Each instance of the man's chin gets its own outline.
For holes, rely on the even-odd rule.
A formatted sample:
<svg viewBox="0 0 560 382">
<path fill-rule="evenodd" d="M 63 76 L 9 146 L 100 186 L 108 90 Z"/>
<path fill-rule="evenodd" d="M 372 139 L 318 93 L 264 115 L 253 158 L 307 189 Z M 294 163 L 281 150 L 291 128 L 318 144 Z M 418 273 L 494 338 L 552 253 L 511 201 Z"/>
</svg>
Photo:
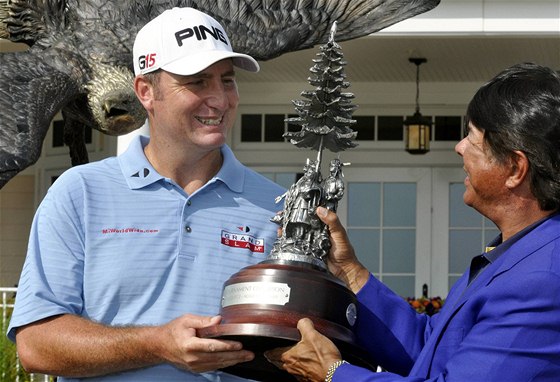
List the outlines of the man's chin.
<svg viewBox="0 0 560 382">
<path fill-rule="evenodd" d="M 216 133 L 212 134 L 207 134 L 203 136 L 199 137 L 200 138 L 197 143 L 198 143 L 198 145 L 206 147 L 210 149 L 220 148 L 222 146 L 226 143 L 226 137 L 227 136 L 222 133 Z"/>
<path fill-rule="evenodd" d="M 468 195 L 468 191 L 466 191 L 463 196 L 463 200 L 464 204 L 470 207 L 473 207 L 473 201 L 469 194 Z"/>
</svg>

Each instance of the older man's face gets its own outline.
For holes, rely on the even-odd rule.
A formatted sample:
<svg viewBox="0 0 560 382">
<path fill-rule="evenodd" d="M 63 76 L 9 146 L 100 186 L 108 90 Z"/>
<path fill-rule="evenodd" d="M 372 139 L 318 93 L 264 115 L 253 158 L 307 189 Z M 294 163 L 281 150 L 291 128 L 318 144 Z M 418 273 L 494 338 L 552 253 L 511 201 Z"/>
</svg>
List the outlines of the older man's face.
<svg viewBox="0 0 560 382">
<path fill-rule="evenodd" d="M 492 220 L 493 215 L 500 205 L 500 201 L 505 201 L 505 197 L 509 194 L 509 189 L 504 185 L 509 174 L 510 167 L 504 164 L 499 163 L 492 155 L 491 151 L 484 141 L 484 132 L 469 123 L 467 136 L 456 145 L 455 150 L 463 159 L 464 164 L 463 168 L 467 175 L 464 182 L 466 188 L 463 197 L 464 202 Z"/>
</svg>

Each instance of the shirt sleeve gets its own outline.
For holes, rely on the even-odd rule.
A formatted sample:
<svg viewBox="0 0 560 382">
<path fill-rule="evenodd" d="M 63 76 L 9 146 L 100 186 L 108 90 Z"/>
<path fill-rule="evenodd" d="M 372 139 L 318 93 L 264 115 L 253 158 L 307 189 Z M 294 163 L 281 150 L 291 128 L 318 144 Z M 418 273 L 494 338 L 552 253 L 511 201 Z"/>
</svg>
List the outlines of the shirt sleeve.
<svg viewBox="0 0 560 382">
<path fill-rule="evenodd" d="M 343 364 L 337 368 L 333 376 L 332 382 L 346 382 L 350 381 L 355 382 L 424 382 L 425 378 L 411 377 L 404 377 L 397 374 L 386 372 L 381 372 L 377 373 L 371 370 L 359 367 L 349 364 Z"/>
<path fill-rule="evenodd" d="M 560 306 L 560 276 L 552 270 L 525 270 L 523 275 L 495 279 L 491 286 L 483 289 L 465 305 L 457 308 L 461 316 L 449 321 L 444 331 L 444 338 L 434 351 L 431 370 L 438 370 L 430 375 L 420 375 L 396 368 L 387 368 L 392 371 L 378 373 L 352 365 L 344 364 L 336 370 L 332 381 L 371 382 L 375 381 L 396 382 L 413 382 L 516 381 L 557 381 L 560 370 L 558 359 L 560 352 L 560 332 L 558 324 L 558 313 Z M 370 315 L 362 318 L 367 321 L 361 323 L 359 335 L 368 336 L 361 340 L 371 343 L 368 350 L 380 356 L 388 352 L 395 358 L 406 364 L 416 358 L 407 352 L 408 346 L 399 333 L 408 333 L 414 337 L 414 329 L 405 330 L 405 326 L 413 327 L 413 322 L 405 318 L 398 324 L 387 323 L 387 313 L 376 316 L 370 311 Z M 358 297 L 363 302 L 366 295 L 370 298 L 381 295 L 379 286 L 368 284 Z M 387 304 L 387 300 L 371 300 L 371 306 Z M 515 278 L 515 288 L 512 288 L 511 278 Z"/>
<path fill-rule="evenodd" d="M 417 314 L 405 299 L 393 292 L 371 274 L 368 283 L 357 293 L 358 301 L 358 317 L 356 327 L 356 335 L 360 345 L 368 351 L 384 368 L 404 375 L 408 374 L 425 343 L 426 339 L 431 331 L 430 316 Z"/>
<path fill-rule="evenodd" d="M 8 329 L 8 338 L 15 342 L 15 329 L 48 317 L 64 314 L 81 314 L 83 307 L 82 281 L 84 276 L 84 233 L 80 213 L 83 203 L 83 196 L 80 179 L 74 176 L 63 174 L 52 186 L 36 212 L 31 229 L 27 255 L 19 281 L 14 311 Z"/>
</svg>

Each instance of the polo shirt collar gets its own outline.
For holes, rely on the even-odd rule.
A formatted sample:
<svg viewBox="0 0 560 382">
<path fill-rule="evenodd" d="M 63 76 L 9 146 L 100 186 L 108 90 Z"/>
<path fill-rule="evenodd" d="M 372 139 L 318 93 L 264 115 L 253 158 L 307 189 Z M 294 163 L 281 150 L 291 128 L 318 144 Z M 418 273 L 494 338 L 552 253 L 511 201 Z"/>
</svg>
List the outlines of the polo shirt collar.
<svg viewBox="0 0 560 382">
<path fill-rule="evenodd" d="M 148 137 L 139 135 L 135 137 L 130 141 L 129 146 L 125 152 L 118 157 L 122 172 L 130 189 L 140 189 L 158 181 L 163 178 L 152 166 L 144 154 L 144 148 L 149 141 Z"/>
<path fill-rule="evenodd" d="M 132 139 L 127 150 L 118 157 L 122 172 L 130 189 L 140 189 L 165 178 L 155 170 L 146 157 L 144 153 L 144 147 L 149 143 L 149 137 L 143 136 L 137 136 Z M 237 160 L 232 151 L 227 145 L 222 145 L 221 150 L 223 161 L 222 166 L 217 174 L 207 183 L 212 183 L 218 180 L 223 182 L 234 192 L 242 192 L 244 183 L 245 169 L 243 165 Z"/>
<path fill-rule="evenodd" d="M 225 144 L 221 147 L 221 151 L 223 159 L 222 167 L 212 180 L 209 183 L 215 180 L 220 180 L 225 184 L 234 192 L 243 192 L 244 177 L 245 175 L 244 167 L 237 159 L 230 148 Z"/>
<path fill-rule="evenodd" d="M 558 214 L 558 211 L 552 214 L 541 219 L 526 227 L 512 236 L 504 242 L 502 242 L 502 237 L 501 233 L 489 243 L 483 255 L 487 258 L 490 263 L 492 263 L 497 260 L 500 256 L 514 244 L 544 222 L 554 216 Z"/>
</svg>

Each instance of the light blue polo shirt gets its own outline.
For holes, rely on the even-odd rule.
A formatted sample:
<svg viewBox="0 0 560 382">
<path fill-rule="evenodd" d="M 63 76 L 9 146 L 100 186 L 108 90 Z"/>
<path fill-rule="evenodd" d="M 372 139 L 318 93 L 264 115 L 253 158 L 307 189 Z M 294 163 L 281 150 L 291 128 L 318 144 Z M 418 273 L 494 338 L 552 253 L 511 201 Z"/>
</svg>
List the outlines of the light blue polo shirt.
<svg viewBox="0 0 560 382">
<path fill-rule="evenodd" d="M 283 207 L 273 201 L 286 190 L 242 165 L 227 146 L 222 147 L 223 165 L 218 174 L 199 190 L 189 196 L 174 182 L 159 175 L 144 156 L 143 148 L 150 139 L 146 137 L 137 137 L 122 156 L 71 168 L 58 178 L 37 210 L 32 226 L 28 251 L 17 294 L 15 308 L 8 331 L 8 337 L 14 341 L 16 328 L 53 315 L 75 314 L 109 325 L 155 325 L 165 323 L 183 314 L 216 315 L 219 311 L 223 283 L 233 274 L 242 268 L 265 260 L 277 236 L 277 226 L 269 220 Z M 159 366 L 87 381 L 236 381 L 241 379 L 224 373 L 191 374 L 168 365 Z"/>
</svg>

